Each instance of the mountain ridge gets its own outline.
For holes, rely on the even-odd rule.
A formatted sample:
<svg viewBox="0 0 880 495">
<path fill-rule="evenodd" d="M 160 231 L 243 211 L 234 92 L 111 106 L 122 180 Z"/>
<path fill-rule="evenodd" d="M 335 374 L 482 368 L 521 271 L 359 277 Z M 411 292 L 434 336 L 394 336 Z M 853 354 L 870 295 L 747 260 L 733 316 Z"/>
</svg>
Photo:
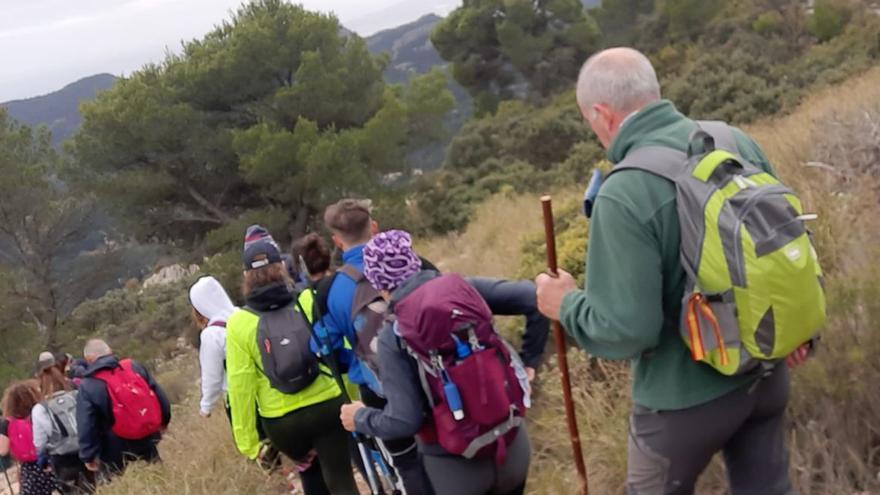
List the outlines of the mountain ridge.
<svg viewBox="0 0 880 495">
<path fill-rule="evenodd" d="M 110 88 L 118 78 L 110 73 L 102 73 L 82 78 L 66 85 L 59 90 L 42 95 L 0 103 L 12 117 L 24 124 L 31 126 L 46 125 L 52 133 L 52 143 L 57 146 L 76 131 L 81 123 L 81 119 L 78 108 L 81 102 L 92 100 L 99 92 Z"/>
<path fill-rule="evenodd" d="M 77 131 L 81 122 L 78 108 L 80 103 L 93 99 L 99 92 L 110 88 L 119 77 L 108 73 L 101 73 L 75 80 L 56 91 L 23 99 L 0 102 L 0 107 L 6 108 L 10 115 L 21 123 L 31 126 L 46 125 L 52 133 L 52 144 L 58 146 Z M 430 35 L 434 28 L 444 18 L 434 13 L 428 13 L 410 22 L 379 31 L 363 38 L 372 54 L 389 53 L 389 64 L 385 72 L 385 80 L 391 84 L 406 84 L 412 76 L 425 73 L 436 67 L 445 68 L 447 64 L 436 51 L 430 41 Z M 455 123 L 451 123 L 451 129 L 456 129 L 470 113 L 470 99 L 465 90 L 450 79 L 450 88 L 457 101 Z M 586 9 L 601 5 L 601 0 L 580 0 Z M 345 33 L 350 31 L 343 27 Z"/>
</svg>

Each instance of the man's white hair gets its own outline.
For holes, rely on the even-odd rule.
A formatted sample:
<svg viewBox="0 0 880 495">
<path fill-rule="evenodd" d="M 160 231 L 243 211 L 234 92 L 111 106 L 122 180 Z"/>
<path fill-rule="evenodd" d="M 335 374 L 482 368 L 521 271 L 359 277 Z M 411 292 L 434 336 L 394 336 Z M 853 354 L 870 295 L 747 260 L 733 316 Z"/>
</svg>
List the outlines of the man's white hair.
<svg viewBox="0 0 880 495">
<path fill-rule="evenodd" d="M 112 351 L 109 345 L 102 339 L 89 339 L 84 346 L 83 354 L 86 359 L 95 359 L 112 354 Z"/>
<path fill-rule="evenodd" d="M 603 104 L 618 112 L 629 113 L 637 110 L 649 103 L 660 99 L 660 87 L 655 70 L 647 57 L 636 49 L 620 47 L 604 50 L 591 56 L 580 69 L 576 92 L 578 104 L 584 112 L 590 111 L 595 104 Z"/>
</svg>

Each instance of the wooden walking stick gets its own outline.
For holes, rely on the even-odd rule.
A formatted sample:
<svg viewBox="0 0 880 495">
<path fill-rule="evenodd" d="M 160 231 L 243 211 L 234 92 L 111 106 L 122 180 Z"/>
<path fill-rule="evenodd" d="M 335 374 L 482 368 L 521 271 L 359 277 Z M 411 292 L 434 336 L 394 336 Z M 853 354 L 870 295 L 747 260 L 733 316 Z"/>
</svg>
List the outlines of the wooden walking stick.
<svg viewBox="0 0 880 495">
<path fill-rule="evenodd" d="M 589 495 L 587 474 L 581 446 L 573 400 L 571 392 L 571 383 L 567 360 L 565 336 L 559 320 L 552 320 L 552 328 L 556 345 L 556 352 L 561 376 L 565 410 L 575 463 L 581 486 L 578 494 Z M 552 200 L 550 196 L 542 196 L 541 201 L 543 210 L 548 271 L 552 277 L 558 277 L 554 221 L 552 209 Z"/>
</svg>

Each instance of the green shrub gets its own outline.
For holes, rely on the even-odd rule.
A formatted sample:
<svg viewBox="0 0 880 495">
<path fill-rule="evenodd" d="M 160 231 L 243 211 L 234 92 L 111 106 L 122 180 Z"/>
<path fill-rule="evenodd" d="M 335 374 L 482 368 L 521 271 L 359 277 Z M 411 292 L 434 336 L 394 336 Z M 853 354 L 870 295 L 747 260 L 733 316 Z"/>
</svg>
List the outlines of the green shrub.
<svg viewBox="0 0 880 495">
<path fill-rule="evenodd" d="M 104 297 L 82 303 L 61 325 L 59 332 L 69 348 L 75 351 L 80 349 L 88 338 L 104 338 L 119 356 L 131 357 L 140 361 L 149 362 L 170 357 L 177 348 L 177 338 L 183 335 L 192 326 L 187 291 L 193 279 L 187 279 L 176 283 L 153 287 L 136 292 L 119 289 L 108 292 Z"/>
<path fill-rule="evenodd" d="M 752 24 L 752 29 L 759 34 L 766 36 L 775 34 L 779 34 L 783 30 L 783 26 L 785 21 L 782 16 L 778 11 L 772 10 L 763 13 L 758 16 Z"/>
<path fill-rule="evenodd" d="M 240 248 L 232 250 L 217 254 L 208 258 L 202 263 L 200 271 L 201 275 L 210 275 L 217 279 L 226 290 L 230 297 L 234 302 L 243 303 L 240 291 L 242 272 L 241 252 Z"/>
<path fill-rule="evenodd" d="M 205 241 L 206 248 L 209 253 L 218 253 L 234 249 L 241 249 L 245 232 L 248 226 L 255 224 L 259 224 L 267 228 L 276 240 L 283 243 L 290 241 L 286 226 L 290 223 L 291 213 L 277 208 L 270 208 L 263 210 L 257 210 L 246 212 L 238 218 L 224 226 L 211 231 L 207 235 Z"/>
<path fill-rule="evenodd" d="M 556 235 L 557 261 L 558 267 L 572 274 L 578 281 L 580 287 L 584 287 L 585 277 L 585 265 L 588 234 L 588 220 L 580 213 L 581 205 L 580 200 L 572 200 L 554 206 L 554 215 Z M 546 245 L 543 233 L 537 233 L 523 240 L 523 254 L 519 274 L 521 278 L 532 279 L 537 274 L 547 270 L 546 255 Z"/>
<path fill-rule="evenodd" d="M 808 31 L 822 42 L 826 42 L 836 37 L 842 33 L 852 14 L 852 11 L 847 1 L 843 0 L 816 0 L 813 12 L 808 21 Z"/>
</svg>

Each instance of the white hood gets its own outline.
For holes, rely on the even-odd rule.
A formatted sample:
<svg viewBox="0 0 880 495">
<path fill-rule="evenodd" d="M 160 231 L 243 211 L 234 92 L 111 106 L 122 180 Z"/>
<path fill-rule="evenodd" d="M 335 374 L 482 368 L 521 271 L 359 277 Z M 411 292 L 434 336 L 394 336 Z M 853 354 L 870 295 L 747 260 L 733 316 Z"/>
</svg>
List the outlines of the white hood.
<svg viewBox="0 0 880 495">
<path fill-rule="evenodd" d="M 190 289 L 189 295 L 192 306 L 203 316 L 211 322 L 220 321 L 225 322 L 234 311 L 235 307 L 221 284 L 214 278 L 210 276 L 206 276 L 199 279 Z"/>
</svg>

